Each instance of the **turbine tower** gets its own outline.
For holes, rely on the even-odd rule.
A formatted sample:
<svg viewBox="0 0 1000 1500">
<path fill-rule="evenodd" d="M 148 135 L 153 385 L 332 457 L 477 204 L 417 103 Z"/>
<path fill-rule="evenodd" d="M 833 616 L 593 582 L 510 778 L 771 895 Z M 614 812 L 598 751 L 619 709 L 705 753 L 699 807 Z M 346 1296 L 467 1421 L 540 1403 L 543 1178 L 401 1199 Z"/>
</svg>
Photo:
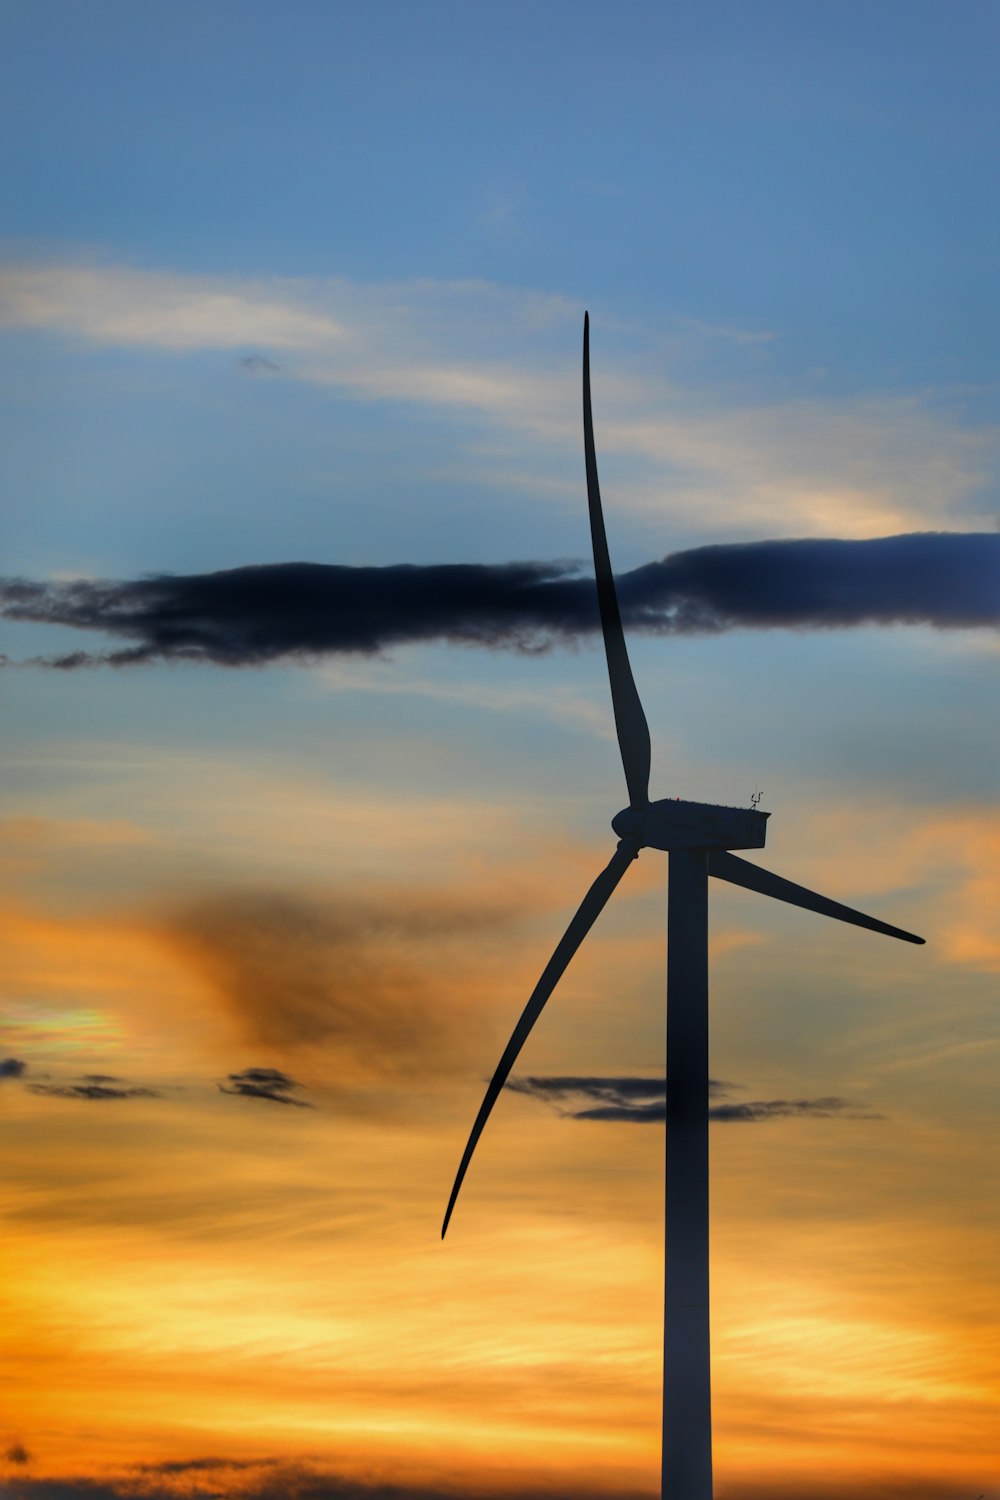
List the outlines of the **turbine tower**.
<svg viewBox="0 0 1000 1500">
<path fill-rule="evenodd" d="M 589 363 L 589 316 L 585 314 L 583 350 L 583 424 L 588 501 L 599 607 L 616 728 L 630 803 L 611 820 L 620 841 L 610 861 L 591 886 L 536 985 L 493 1075 L 461 1159 L 441 1229 L 444 1238 L 469 1163 L 490 1113 L 531 1030 L 563 972 L 640 849 L 653 848 L 668 853 L 665 1263 L 662 1500 L 712 1500 L 712 1463 L 709 1302 L 709 1194 L 708 893 L 709 876 L 878 933 L 919 944 L 925 940 L 777 876 L 729 851 L 764 847 L 768 813 L 747 809 L 677 800 L 649 801 L 650 735 L 630 667 L 603 522 L 592 422 Z"/>
</svg>

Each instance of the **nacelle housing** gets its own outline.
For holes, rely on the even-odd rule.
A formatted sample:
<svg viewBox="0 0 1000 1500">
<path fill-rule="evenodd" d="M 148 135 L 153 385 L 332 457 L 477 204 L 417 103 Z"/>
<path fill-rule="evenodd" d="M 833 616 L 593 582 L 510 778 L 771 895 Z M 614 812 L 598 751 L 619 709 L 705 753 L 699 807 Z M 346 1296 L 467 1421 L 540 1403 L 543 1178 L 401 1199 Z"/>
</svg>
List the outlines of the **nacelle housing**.
<svg viewBox="0 0 1000 1500">
<path fill-rule="evenodd" d="M 678 799 L 663 799 L 649 804 L 643 809 L 625 808 L 612 819 L 612 827 L 620 838 L 636 838 L 641 846 L 665 850 L 684 848 L 728 850 L 761 848 L 765 846 L 766 823 L 770 814 L 759 810 L 706 804 Z"/>
</svg>

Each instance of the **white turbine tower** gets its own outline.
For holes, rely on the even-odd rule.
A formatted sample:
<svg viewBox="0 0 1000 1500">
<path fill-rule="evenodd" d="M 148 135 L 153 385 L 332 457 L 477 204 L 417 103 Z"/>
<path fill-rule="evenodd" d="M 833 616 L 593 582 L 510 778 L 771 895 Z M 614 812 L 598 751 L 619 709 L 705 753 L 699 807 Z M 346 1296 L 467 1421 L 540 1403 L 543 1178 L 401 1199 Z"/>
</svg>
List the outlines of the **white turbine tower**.
<svg viewBox="0 0 1000 1500">
<path fill-rule="evenodd" d="M 912 943 L 925 940 L 776 876 L 728 851 L 764 847 L 767 812 L 677 800 L 649 801 L 650 736 L 629 663 L 603 522 L 594 444 L 589 375 L 589 318 L 585 314 L 583 354 L 583 421 L 588 498 L 598 597 L 616 727 L 630 803 L 611 820 L 620 841 L 614 855 L 588 891 L 530 997 L 491 1080 L 463 1153 L 442 1226 L 443 1239 L 470 1161 L 490 1113 L 531 1030 L 564 970 L 640 849 L 648 847 L 668 852 L 665 1266 L 662 1490 L 663 1500 L 712 1500 L 712 1464 L 709 1313 L 709 1202 L 708 879 L 710 875 L 809 910 Z"/>
</svg>

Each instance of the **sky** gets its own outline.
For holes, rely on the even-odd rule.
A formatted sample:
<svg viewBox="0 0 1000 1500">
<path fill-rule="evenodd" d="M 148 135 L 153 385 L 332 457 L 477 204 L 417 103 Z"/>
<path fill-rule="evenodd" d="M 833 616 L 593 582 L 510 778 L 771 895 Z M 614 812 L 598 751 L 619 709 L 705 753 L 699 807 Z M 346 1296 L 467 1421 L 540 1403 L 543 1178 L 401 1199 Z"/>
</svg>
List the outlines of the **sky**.
<svg viewBox="0 0 1000 1500">
<path fill-rule="evenodd" d="M 589 308 L 596 440 L 611 553 L 653 748 L 652 794 L 747 806 L 758 790 L 771 817 L 760 865 L 927 938 L 908 946 L 716 883 L 711 898 L 713 1420 L 717 1500 L 1000 1500 L 1000 960 L 998 348 L 997 7 L 982 0 L 506 4 L 227 0 L 10 0 L 0 61 L 2 446 L 0 927 L 1 1494 L 11 1500 L 439 1500 L 654 1497 L 659 1485 L 666 860 L 648 850 L 630 870 L 550 1001 L 484 1134 L 444 1244 L 439 1225 L 468 1130 L 505 1039 L 581 896 L 615 848 L 609 820 L 626 800 L 591 584 L 580 410 L 581 330 Z"/>
</svg>

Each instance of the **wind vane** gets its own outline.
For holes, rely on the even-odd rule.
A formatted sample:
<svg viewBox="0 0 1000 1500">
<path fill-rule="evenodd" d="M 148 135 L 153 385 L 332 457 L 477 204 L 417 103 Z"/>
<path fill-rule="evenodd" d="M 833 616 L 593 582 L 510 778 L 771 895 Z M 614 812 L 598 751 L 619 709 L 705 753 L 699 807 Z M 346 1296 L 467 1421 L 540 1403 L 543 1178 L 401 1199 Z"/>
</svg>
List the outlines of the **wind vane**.
<svg viewBox="0 0 1000 1500">
<path fill-rule="evenodd" d="M 924 939 L 781 878 L 729 851 L 764 847 L 768 814 L 758 809 L 762 794 L 754 792 L 751 810 L 672 799 L 649 801 L 650 735 L 629 662 L 603 521 L 592 421 L 589 361 L 589 315 L 585 315 L 583 351 L 583 425 L 588 501 L 598 597 L 613 709 L 630 804 L 610 820 L 619 841 L 615 854 L 588 891 L 543 972 L 497 1065 L 462 1155 L 442 1226 L 443 1239 L 476 1145 L 522 1047 L 563 972 L 639 851 L 651 847 L 668 853 L 665 1266 L 662 1486 L 663 1500 L 712 1500 L 712 1463 L 709 1312 L 709 1247 L 708 876 L 872 931 L 921 945 Z"/>
</svg>

